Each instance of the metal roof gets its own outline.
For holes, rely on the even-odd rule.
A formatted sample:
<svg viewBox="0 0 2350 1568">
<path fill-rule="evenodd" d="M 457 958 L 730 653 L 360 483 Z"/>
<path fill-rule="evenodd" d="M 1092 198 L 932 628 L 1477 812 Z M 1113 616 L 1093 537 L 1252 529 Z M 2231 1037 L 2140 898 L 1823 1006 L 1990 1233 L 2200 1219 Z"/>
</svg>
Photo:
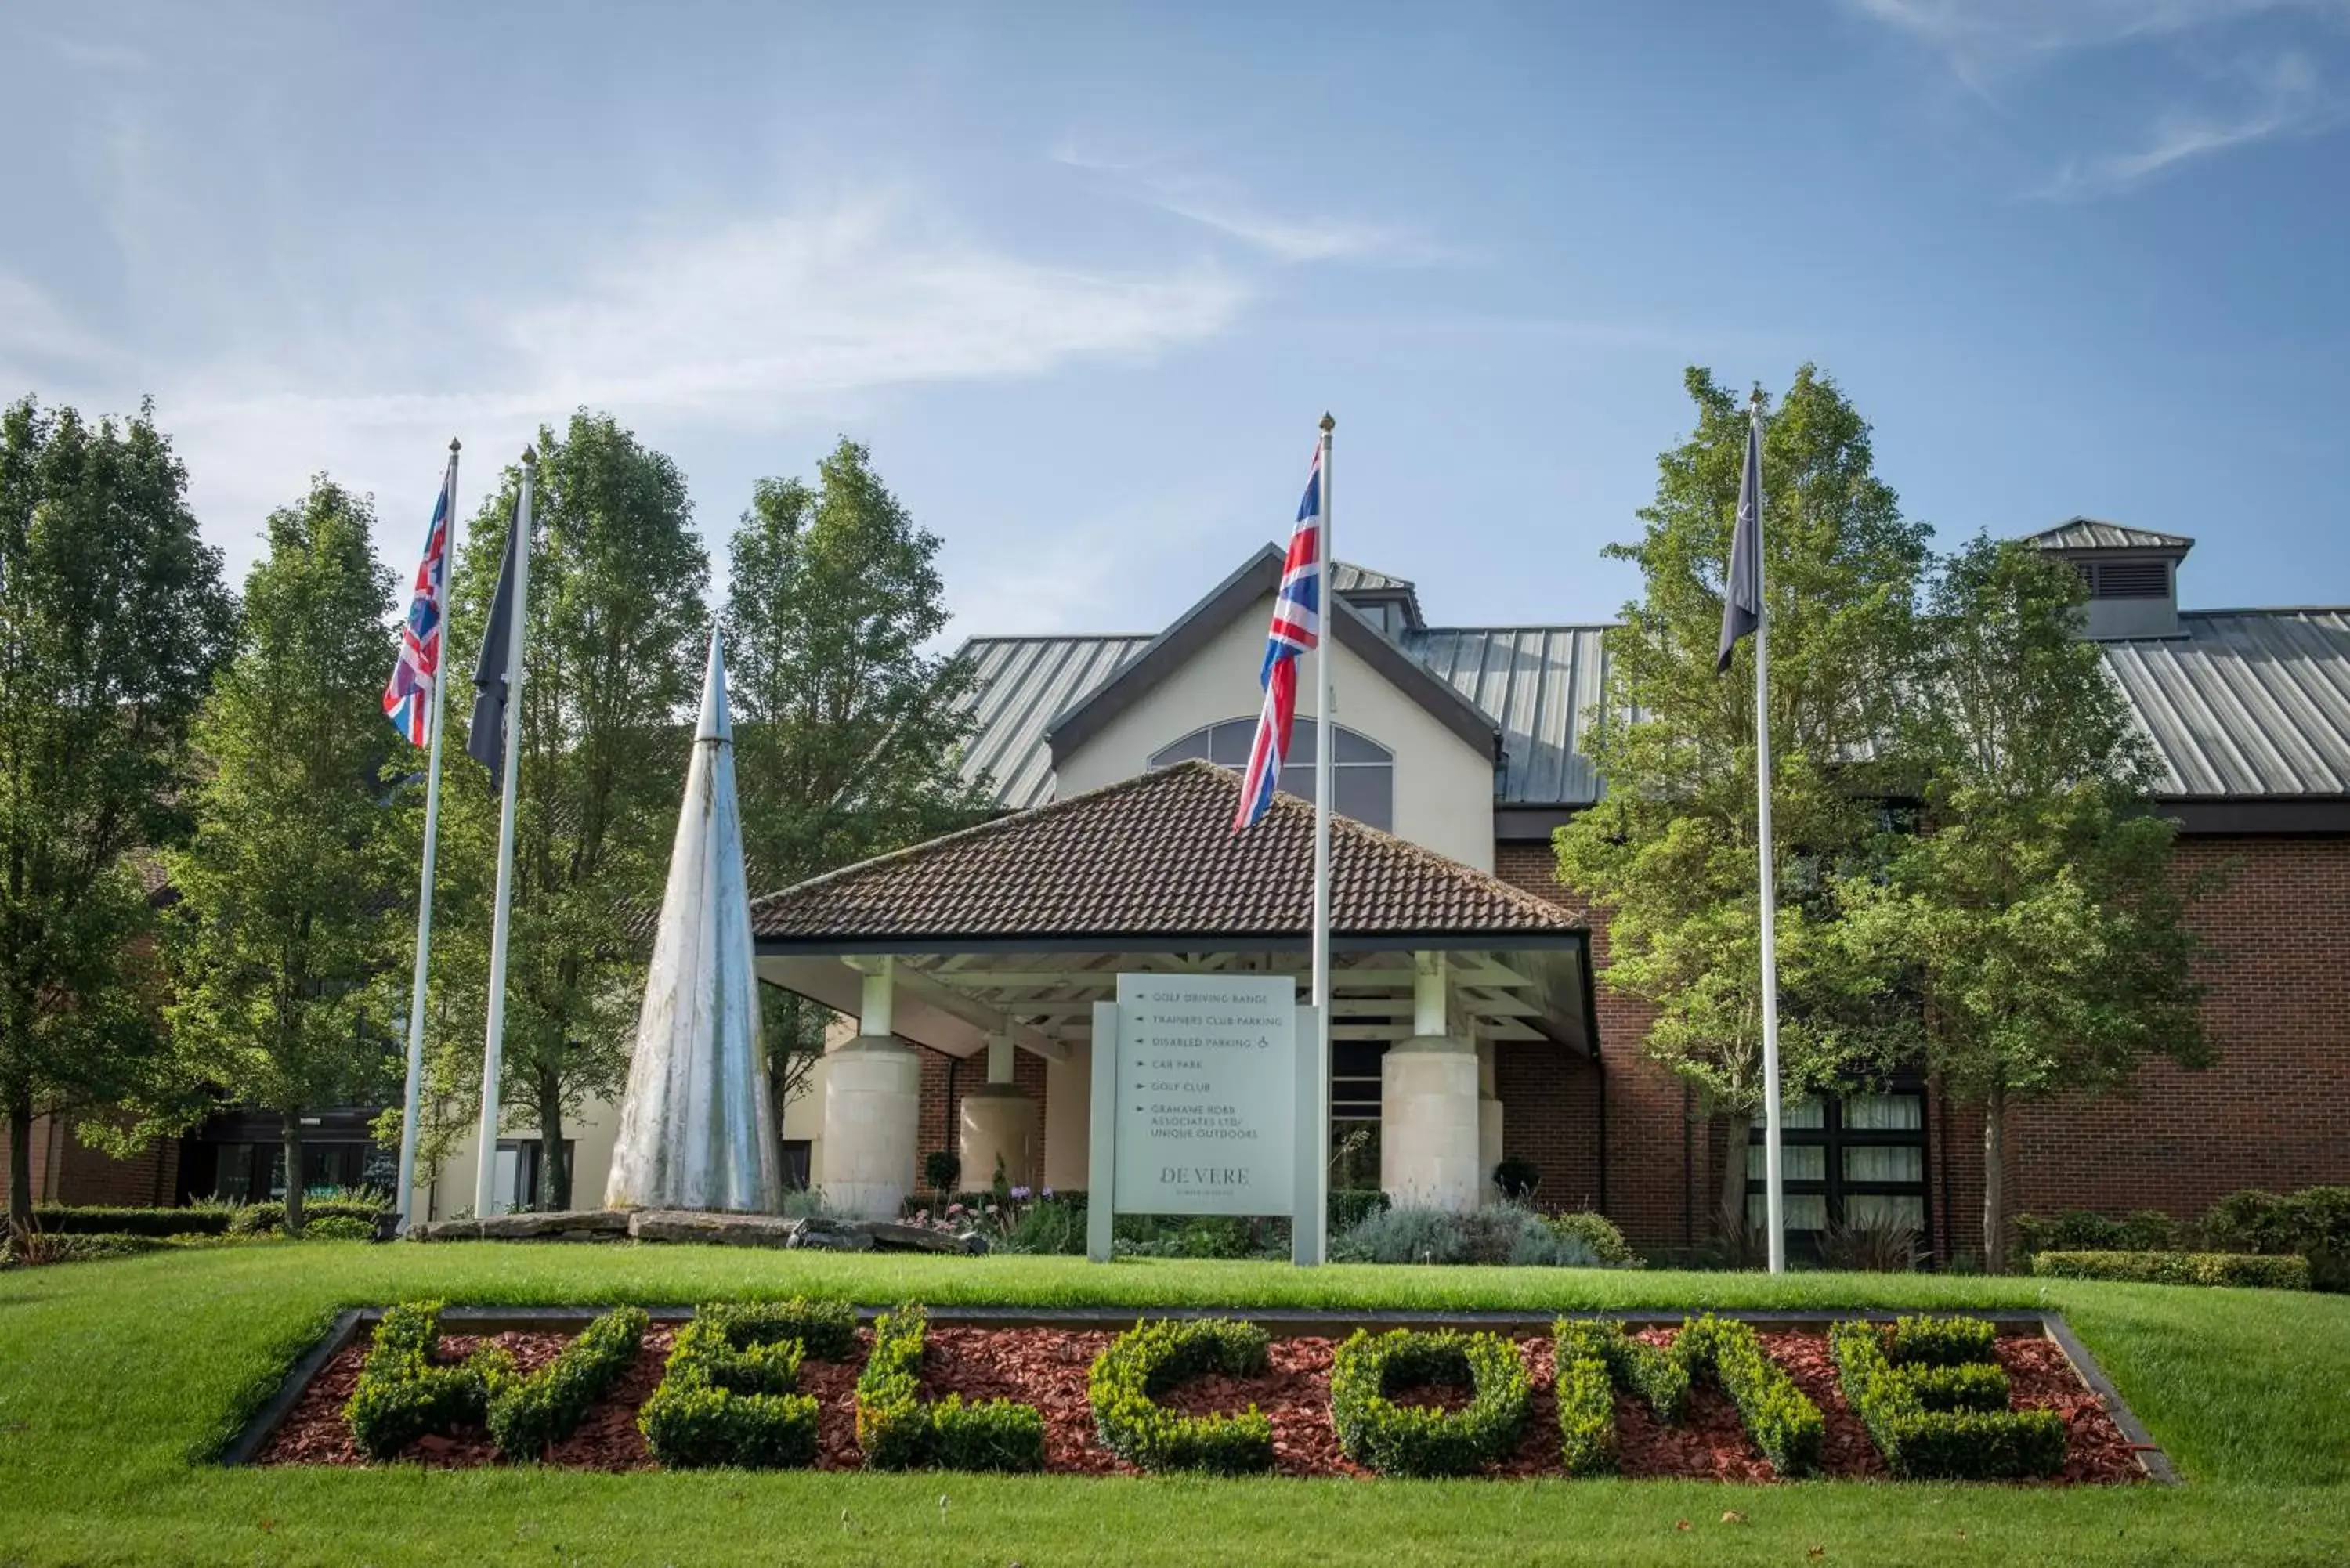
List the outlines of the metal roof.
<svg viewBox="0 0 2350 1568">
<path fill-rule="evenodd" d="M 2047 550 L 2115 549 L 2175 551 L 2182 554 L 2194 545 L 2191 537 L 2128 527 L 2098 519 L 2076 516 L 2058 525 L 2028 536 L 2025 542 Z"/>
<path fill-rule="evenodd" d="M 961 651 L 978 666 L 974 689 L 962 706 L 976 715 L 977 727 L 963 765 L 965 779 L 992 776 L 994 805 L 1000 809 L 1021 809 L 1044 804 L 1053 797 L 1052 757 L 1045 734 L 1049 722 L 1083 695 L 1103 683 L 1153 640 L 1151 635 L 1116 635 L 972 638 Z"/>
<path fill-rule="evenodd" d="M 2181 797 L 2282 796 L 2350 794 L 2350 609 L 2188 611 L 2178 616 L 2178 637 L 2105 642 L 2100 648 L 2162 762 L 2165 776 L 2156 794 Z"/>
<path fill-rule="evenodd" d="M 1406 634 L 1403 648 L 1500 723 L 1505 759 L 1496 799 L 1502 805 L 1555 805 L 1588 804 L 1599 797 L 1600 781 L 1581 744 L 1587 722 L 1601 696 L 1605 674 L 1604 627 L 1440 628 Z"/>
<path fill-rule="evenodd" d="M 1389 591 L 1417 592 L 1413 581 L 1398 577 L 1348 562 L 1338 561 L 1333 572 L 1334 590 L 1339 593 Z"/>
</svg>

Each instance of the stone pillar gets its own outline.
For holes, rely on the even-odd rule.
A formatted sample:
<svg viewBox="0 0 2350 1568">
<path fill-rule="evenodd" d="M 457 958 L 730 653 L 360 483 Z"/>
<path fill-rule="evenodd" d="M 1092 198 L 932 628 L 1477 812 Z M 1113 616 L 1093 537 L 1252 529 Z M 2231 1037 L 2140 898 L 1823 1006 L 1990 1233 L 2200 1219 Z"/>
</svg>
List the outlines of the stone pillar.
<svg viewBox="0 0 2350 1568">
<path fill-rule="evenodd" d="M 987 1047 L 987 1084 L 962 1096 L 959 1121 L 959 1149 L 964 1187 L 980 1189 L 992 1184 L 997 1160 L 1000 1157 L 1008 1184 L 1014 1187 L 1035 1187 L 1036 1173 L 1036 1115 L 1033 1099 L 1014 1084 L 1014 1045 L 1007 1034 L 990 1035 Z"/>
<path fill-rule="evenodd" d="M 1477 1054 L 1469 1043 L 1443 1036 L 1417 1035 L 1388 1049 L 1382 1060 L 1381 1186 L 1397 1205 L 1467 1211 L 1478 1207 L 1487 1184 L 1482 1160 Z"/>
<path fill-rule="evenodd" d="M 1495 1093 L 1494 1043 L 1483 1041 L 1475 1047 L 1478 1063 L 1478 1102 L 1480 1203 L 1490 1203 L 1499 1200 L 1499 1190 L 1492 1179 L 1494 1168 L 1503 1158 L 1503 1106 Z"/>
<path fill-rule="evenodd" d="M 913 1050 L 891 1037 L 895 961 L 885 959 L 865 977 L 858 1033 L 827 1056 L 823 1191 L 827 1203 L 846 1213 L 862 1219 L 896 1220 L 915 1179 L 920 1096 L 920 1064 Z"/>
</svg>

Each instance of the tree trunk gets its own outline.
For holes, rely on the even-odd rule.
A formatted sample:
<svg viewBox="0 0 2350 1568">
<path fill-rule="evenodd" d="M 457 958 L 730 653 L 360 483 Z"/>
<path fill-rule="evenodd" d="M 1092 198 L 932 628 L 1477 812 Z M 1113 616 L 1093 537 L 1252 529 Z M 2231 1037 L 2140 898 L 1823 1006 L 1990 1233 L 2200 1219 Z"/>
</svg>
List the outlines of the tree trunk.
<svg viewBox="0 0 2350 1568">
<path fill-rule="evenodd" d="M 305 1222 L 301 1118 L 299 1108 L 288 1108 L 282 1112 L 282 1132 L 286 1173 L 285 1220 L 284 1228 L 287 1235 L 299 1235 Z"/>
<path fill-rule="evenodd" d="M 31 1172 L 31 1137 L 34 1116 L 30 1095 L 19 1095 L 9 1106 L 9 1149 L 10 1168 L 8 1210 L 10 1231 L 21 1234 L 30 1231 L 33 1220 L 33 1199 Z"/>
<path fill-rule="evenodd" d="M 2003 1089 L 1994 1087 L 1985 1100 L 1983 1138 L 1984 1177 L 1982 1220 L 1982 1241 L 1986 1272 L 2005 1272 L 2007 1266 L 2003 1181 Z"/>
<path fill-rule="evenodd" d="M 540 1151 L 538 1179 L 533 1198 L 535 1208 L 546 1212 L 570 1209 L 570 1176 L 563 1159 L 562 1108 L 559 1082 L 550 1075 L 541 1074 L 537 1086 Z"/>
<path fill-rule="evenodd" d="M 1734 1249 L 1742 1247 L 1750 1231 L 1747 1221 L 1748 1169 L 1751 1116 L 1732 1112 L 1725 1117 L 1725 1139 L 1721 1182 L 1717 1201 L 1717 1227 L 1723 1243 Z"/>
</svg>

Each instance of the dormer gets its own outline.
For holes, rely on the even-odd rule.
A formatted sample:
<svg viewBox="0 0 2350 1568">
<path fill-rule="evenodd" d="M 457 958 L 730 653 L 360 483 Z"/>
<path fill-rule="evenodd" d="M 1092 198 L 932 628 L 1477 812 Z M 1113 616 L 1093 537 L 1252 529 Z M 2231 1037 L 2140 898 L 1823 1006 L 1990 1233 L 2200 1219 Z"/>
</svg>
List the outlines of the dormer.
<svg viewBox="0 0 2350 1568">
<path fill-rule="evenodd" d="M 2089 588 L 2084 635 L 2097 641 L 2168 638 L 2179 635 L 2176 576 L 2178 565 L 2195 543 L 2189 537 L 2127 527 L 2095 519 L 2077 516 L 2025 540 L 2048 554 L 2073 562 Z"/>
<path fill-rule="evenodd" d="M 1406 632 L 1422 629 L 1425 626 L 1414 583 L 1340 560 L 1334 569 L 1334 587 L 1336 595 L 1387 637 L 1399 639 Z"/>
</svg>

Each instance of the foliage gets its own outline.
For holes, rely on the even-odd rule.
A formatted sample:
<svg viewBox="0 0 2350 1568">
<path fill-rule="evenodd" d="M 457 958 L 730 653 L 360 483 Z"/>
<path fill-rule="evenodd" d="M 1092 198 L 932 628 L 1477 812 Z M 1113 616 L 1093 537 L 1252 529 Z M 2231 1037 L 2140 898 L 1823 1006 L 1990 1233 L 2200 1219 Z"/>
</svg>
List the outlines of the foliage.
<svg viewBox="0 0 2350 1568">
<path fill-rule="evenodd" d="M 966 1404 L 955 1394 L 931 1405 L 921 1402 L 919 1384 L 927 1324 L 925 1309 L 911 1302 L 876 1320 L 872 1350 L 858 1381 L 856 1395 L 858 1444 L 868 1464 L 886 1469 L 928 1466 L 958 1470 L 1037 1470 L 1045 1468 L 1044 1418 L 1035 1407 L 1000 1398 Z"/>
<path fill-rule="evenodd" d="M 236 1210 L 228 1207 L 190 1208 L 84 1206 L 43 1206 L 34 1211 L 33 1230 L 50 1234 L 127 1234 L 161 1237 L 225 1234 Z"/>
<path fill-rule="evenodd" d="M 1815 1470 L 1825 1433 L 1824 1417 L 1785 1370 L 1765 1355 L 1753 1330 L 1742 1321 L 1718 1318 L 1710 1313 L 1685 1323 L 1672 1347 L 1694 1376 L 1710 1375 L 1737 1406 L 1747 1434 L 1783 1478 L 1801 1476 Z"/>
<path fill-rule="evenodd" d="M 1888 1334 L 1867 1322 L 1842 1321 L 1830 1329 L 1830 1345 L 1846 1399 L 1866 1426 L 1893 1476 L 1903 1479 L 1992 1480 L 2054 1476 L 2067 1455 L 2064 1416 L 2051 1409 L 2010 1410 L 2008 1376 L 1991 1358 L 1992 1325 L 1986 1321 L 1905 1318 Z"/>
<path fill-rule="evenodd" d="M 527 1377 L 499 1366 L 487 1378 L 486 1423 L 501 1455 L 515 1461 L 538 1459 L 548 1447 L 574 1432 L 591 1407 L 633 1366 L 650 1320 L 642 1308 L 620 1307 L 600 1314 L 546 1366 Z"/>
<path fill-rule="evenodd" d="M 1270 1469 L 1274 1459 L 1271 1422 L 1252 1405 L 1245 1413 L 1187 1417 L 1158 1405 L 1158 1397 L 1186 1380 L 1212 1372 L 1241 1377 L 1261 1375 L 1266 1368 L 1268 1336 L 1256 1325 L 1234 1320 L 1207 1319 L 1184 1322 L 1149 1320 L 1123 1334 L 1097 1358 L 1088 1373 L 1088 1395 L 1098 1434 L 1105 1446 L 1147 1471 L 1197 1469 L 1230 1475 Z"/>
<path fill-rule="evenodd" d="M 923 1167 L 925 1182 L 934 1192 L 944 1193 L 955 1187 L 961 1177 L 961 1159 L 954 1151 L 937 1148 L 925 1156 Z"/>
<path fill-rule="evenodd" d="M 1886 1211 L 1858 1221 L 1832 1225 L 1822 1238 L 1822 1261 L 1834 1269 L 1877 1272 L 1906 1272 L 1917 1267 L 1924 1254 L 1924 1238 L 1918 1228 Z"/>
<path fill-rule="evenodd" d="M 1690 440 L 1661 456 L 1655 500 L 1641 511 L 1642 536 L 1606 552 L 1642 572 L 1642 592 L 1607 635 L 1607 673 L 1589 747 L 1607 795 L 1557 833 L 1560 877 L 1606 912 L 1612 959 L 1600 981 L 1656 1008 L 1642 1049 L 1700 1090 L 1738 1146 L 1762 1100 L 1758 822 L 1752 639 L 1741 643 L 1729 674 L 1715 674 L 1725 571 L 1749 421 L 1739 399 L 1694 367 L 1684 379 L 1698 418 Z M 1912 647 L 1912 593 L 1927 562 L 1926 528 L 1902 517 L 1895 493 L 1874 475 L 1869 428 L 1828 377 L 1804 366 L 1769 422 L 1763 444 L 1762 545 L 1771 661 L 1772 806 L 1780 865 L 1777 923 L 1783 1085 L 1789 1096 L 1834 1085 L 1855 1063 L 1877 1060 L 1898 1006 L 1866 974 L 1856 972 L 1836 944 L 1834 877 L 1873 862 L 1882 825 L 1870 799 L 1885 790 L 1870 748 L 1893 732 L 1898 679 Z M 1732 1159 L 1724 1169 L 1722 1224 L 1732 1235 L 1744 1228 L 1744 1170 Z"/>
<path fill-rule="evenodd" d="M 179 1068 L 191 1084 L 216 1085 L 235 1101 L 277 1113 L 286 1147 L 288 1229 L 301 1229 L 302 1114 L 321 1106 L 390 1097 L 392 1038 L 382 1010 L 369 1008 L 369 983 L 390 951 L 384 889 L 397 884 L 399 868 L 384 830 L 381 772 L 394 738 L 381 719 L 380 691 L 393 658 L 390 576 L 374 560 L 371 505 L 320 476 L 301 504 L 272 513 L 267 523 L 268 553 L 249 575 L 234 655 L 202 708 L 193 736 L 209 769 L 192 794 L 197 830 L 189 845 L 164 857 L 179 900 L 166 931 L 174 992 L 167 1010 Z"/>
<path fill-rule="evenodd" d="M 1534 1193 L 1541 1184 L 1540 1168 L 1531 1160 L 1515 1158 L 1506 1158 L 1496 1164 L 1489 1176 L 1503 1201 L 1530 1207 Z"/>
<path fill-rule="evenodd" d="M 683 474 L 608 415 L 579 410 L 560 437 L 542 427 L 525 644 L 514 893 L 500 1105 L 536 1127 L 543 1145 L 536 1209 L 570 1207 L 569 1173 L 558 1153 L 565 1117 L 623 1089 L 641 988 L 641 957 L 627 930 L 630 911 L 659 898 L 691 741 L 682 722 L 697 692 L 705 653 L 707 556 L 695 532 Z M 482 767 L 452 750 L 442 813 L 443 884 L 436 901 L 435 976 L 453 1017 L 484 1016 L 500 800 Z M 510 466 L 475 519 L 452 576 L 451 645 L 468 658 L 479 648 L 521 474 Z M 479 1105 L 479 1034 L 455 1028 L 442 1034 L 433 1066 L 434 1093 L 454 1111 Z"/>
<path fill-rule="evenodd" d="M 2250 1189 L 2229 1195 L 2215 1203 L 2205 1222 L 2205 1231 L 2214 1243 L 2267 1253 L 2298 1253 L 2308 1259 L 2314 1289 L 2350 1292 L 2350 1186 L 2313 1186 L 2284 1196 Z"/>
<path fill-rule="evenodd" d="M 2167 1214 L 2154 1210 L 2139 1210 L 2122 1217 L 2108 1217 L 2080 1210 L 2067 1210 L 2045 1218 L 2019 1213 L 2012 1220 L 2016 1253 L 2025 1260 L 2042 1251 L 2175 1251 L 2185 1243 L 2189 1228 Z"/>
<path fill-rule="evenodd" d="M 1631 1336 L 1618 1322 L 1560 1319 L 1555 1326 L 1556 1385 L 1565 1465 L 1572 1475 L 1590 1475 L 1614 1470 L 1618 1455 L 1613 1390 L 1619 1386 L 1634 1391 L 1669 1425 L 1679 1422 L 1690 1383 L 1690 1363 L 1679 1354 Z"/>
<path fill-rule="evenodd" d="M 1533 1211 L 1511 1205 L 1493 1205 L 1464 1212 L 1431 1209 L 1397 1208 L 1371 1213 L 1329 1243 L 1332 1261 L 1391 1263 L 1494 1264 L 1582 1267 L 1601 1266 L 1601 1259 L 1582 1237 L 1563 1233 Z"/>
<path fill-rule="evenodd" d="M 1984 1110 L 1983 1257 L 2007 1257 L 2003 1185 L 2005 1107 L 2012 1101 L 2124 1085 L 2149 1056 L 2200 1066 L 2210 1054 L 2191 963 L 2200 950 L 2184 918 L 2199 882 L 2172 875 L 2174 823 L 2142 807 L 2155 773 L 2152 753 L 2097 647 L 2076 635 L 2086 587 L 2074 567 L 2026 544 L 1976 538 L 1945 561 L 1929 591 L 1921 650 L 1908 681 L 1902 742 L 1923 804 L 1915 832 L 1900 837 L 1883 877 L 1848 878 L 1840 887 L 1856 961 L 1918 1001 L 1917 1054 L 1958 1099 Z"/>
<path fill-rule="evenodd" d="M 48 1232 L 29 1231 L 0 1233 L 0 1266 L 31 1266 L 127 1257 L 159 1250 L 171 1244 L 167 1238 L 146 1233 L 90 1231 Z"/>
<path fill-rule="evenodd" d="M 736 767 L 747 859 L 763 892 L 976 821 L 988 794 L 962 778 L 962 750 L 975 722 L 962 703 L 975 681 L 969 665 L 926 652 L 948 625 L 935 533 L 919 527 L 871 468 L 868 450 L 845 439 L 819 464 L 816 485 L 795 479 L 761 479 L 731 543 L 728 595 L 721 618 L 729 649 Z M 833 1014 L 814 1003 L 764 987 L 770 1071 L 778 1114 L 805 1086 Z"/>
<path fill-rule="evenodd" d="M 373 1241 L 378 1230 L 371 1220 L 354 1216 L 334 1215 L 306 1221 L 300 1232 L 304 1240 L 324 1241 Z"/>
<path fill-rule="evenodd" d="M 1565 1210 L 1545 1216 L 1545 1221 L 1556 1235 L 1587 1248 L 1596 1264 L 1608 1267 L 1640 1267 L 1643 1262 L 1628 1243 L 1618 1226 L 1603 1214 L 1591 1210 Z"/>
<path fill-rule="evenodd" d="M 838 1359 L 853 1343 L 853 1314 L 842 1303 L 795 1300 L 781 1304 L 707 1304 L 678 1334 L 661 1382 L 639 1412 L 639 1427 L 656 1459 L 668 1468 L 791 1468 L 812 1463 L 817 1443 L 817 1405 L 814 1398 L 795 1392 L 803 1355 L 822 1347 L 818 1359 Z M 845 1340 L 839 1324 L 844 1315 L 849 1325 Z"/>
<path fill-rule="evenodd" d="M 1471 1475 L 1507 1457 L 1516 1447 L 1531 1410 L 1532 1383 L 1518 1347 L 1497 1334 L 1397 1330 L 1375 1335 L 1359 1328 L 1336 1349 L 1330 1376 L 1330 1410 L 1342 1449 L 1351 1458 L 1386 1476 Z M 1399 1390 L 1432 1384 L 1462 1385 L 1473 1389 L 1469 1404 L 1455 1411 L 1392 1400 Z"/>
<path fill-rule="evenodd" d="M 1003 1249 L 1017 1252 L 1051 1254 L 1083 1255 L 1087 1244 L 1085 1193 L 1055 1194 L 1048 1189 L 1036 1200 L 1022 1207 L 1003 1241 Z"/>
<path fill-rule="evenodd" d="M 1391 1206 L 1388 1195 L 1376 1189 L 1354 1189 L 1333 1187 L 1328 1190 L 1326 1214 L 1328 1231 L 1334 1234 L 1348 1230 L 1374 1213 L 1383 1211 Z"/>
<path fill-rule="evenodd" d="M 2038 1252 L 2032 1260 L 2031 1272 L 2039 1277 L 2126 1281 L 2156 1283 L 2305 1291 L 2312 1288 L 2310 1262 L 2305 1257 L 2220 1252 L 2148 1251 L 2048 1251 Z"/>
<path fill-rule="evenodd" d="M 255 1235 L 274 1233 L 286 1228 L 286 1205 L 273 1200 L 243 1205 L 227 1211 L 226 1231 L 231 1235 Z M 390 1201 L 372 1199 L 325 1199 L 307 1204 L 307 1214 L 312 1220 L 355 1219 L 368 1222 L 372 1230 L 377 1220 L 390 1211 Z"/>
<path fill-rule="evenodd" d="M 28 396 L 0 410 L 0 861 L 9 871 L 0 881 L 0 1112 L 9 1123 L 9 1220 L 19 1228 L 32 1220 L 31 1125 L 37 1115 L 79 1115 L 151 1089 L 160 1043 L 145 992 L 151 981 L 136 940 L 152 919 L 131 854 L 175 842 L 186 831 L 182 797 L 190 774 L 187 732 L 234 620 L 217 552 L 203 543 L 185 500 L 186 472 L 144 405 L 134 419 L 88 425 L 72 409 L 43 410 Z M 115 1147 L 130 1129 L 93 1120 L 83 1136 Z"/>
<path fill-rule="evenodd" d="M 509 1367 L 510 1360 L 495 1351 L 479 1352 L 460 1366 L 436 1363 L 441 1302 L 403 1303 L 387 1309 L 375 1330 L 373 1344 L 343 1415 L 360 1450 L 377 1459 L 390 1459 L 421 1437 L 482 1421 L 485 1413 L 491 1370 Z"/>
</svg>

